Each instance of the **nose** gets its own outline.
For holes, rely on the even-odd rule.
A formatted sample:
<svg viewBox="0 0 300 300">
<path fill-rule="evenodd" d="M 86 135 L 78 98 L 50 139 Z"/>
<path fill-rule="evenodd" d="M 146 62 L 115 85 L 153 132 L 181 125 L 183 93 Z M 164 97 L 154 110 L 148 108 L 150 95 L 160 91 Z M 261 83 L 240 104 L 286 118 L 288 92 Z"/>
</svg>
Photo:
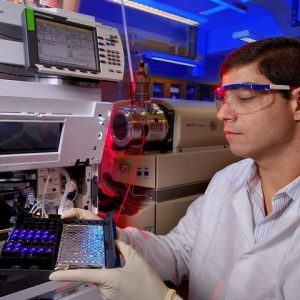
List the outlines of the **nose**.
<svg viewBox="0 0 300 300">
<path fill-rule="evenodd" d="M 223 103 L 223 104 L 220 108 L 217 113 L 217 118 L 221 121 L 227 120 L 231 120 L 234 121 L 237 117 L 237 116 L 236 112 L 232 109 L 230 107 L 228 104 L 227 100 L 226 102 Z"/>
</svg>

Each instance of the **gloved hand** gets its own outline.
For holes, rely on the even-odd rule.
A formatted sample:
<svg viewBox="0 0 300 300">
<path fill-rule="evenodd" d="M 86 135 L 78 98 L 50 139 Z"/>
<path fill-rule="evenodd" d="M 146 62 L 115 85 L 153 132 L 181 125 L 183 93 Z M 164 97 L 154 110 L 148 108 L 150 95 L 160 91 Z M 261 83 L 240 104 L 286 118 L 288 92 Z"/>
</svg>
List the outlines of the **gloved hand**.
<svg viewBox="0 0 300 300">
<path fill-rule="evenodd" d="M 61 217 L 64 218 L 70 218 L 83 219 L 98 220 L 102 219 L 99 216 L 91 212 L 92 211 L 85 210 L 78 208 L 71 208 L 71 209 L 61 212 Z"/>
<path fill-rule="evenodd" d="M 50 280 L 92 283 L 96 284 L 100 292 L 106 299 L 113 300 L 141 300 L 170 300 L 176 295 L 175 291 L 168 288 L 154 271 L 137 253 L 131 246 L 127 245 L 117 239 L 116 244 L 125 261 L 125 265 L 123 267 L 111 269 L 82 269 L 57 271 L 51 274 L 49 278 Z"/>
<path fill-rule="evenodd" d="M 95 214 L 90 211 L 78 208 L 72 208 L 65 211 L 61 212 L 61 218 L 65 219 L 68 218 L 84 219 L 93 220 L 99 220 L 104 219 L 105 215 L 103 215 L 103 218 L 102 218 Z M 119 236 L 119 229 L 116 225 L 116 229 L 117 239 Z"/>
</svg>

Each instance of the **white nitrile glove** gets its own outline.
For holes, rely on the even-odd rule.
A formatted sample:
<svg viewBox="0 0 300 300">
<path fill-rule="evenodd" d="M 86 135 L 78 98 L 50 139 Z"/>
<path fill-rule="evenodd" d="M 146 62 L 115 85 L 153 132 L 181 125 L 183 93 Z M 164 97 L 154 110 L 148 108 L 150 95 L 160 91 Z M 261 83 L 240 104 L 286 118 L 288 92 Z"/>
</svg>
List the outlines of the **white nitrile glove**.
<svg viewBox="0 0 300 300">
<path fill-rule="evenodd" d="M 110 300 L 141 300 L 170 300 L 176 296 L 175 291 L 168 288 L 154 271 L 137 253 L 131 246 L 127 245 L 117 239 L 116 244 L 125 261 L 125 265 L 123 267 L 110 269 L 82 269 L 57 271 L 51 274 L 49 278 L 50 280 L 92 283 L 96 284 L 102 296 Z"/>
</svg>

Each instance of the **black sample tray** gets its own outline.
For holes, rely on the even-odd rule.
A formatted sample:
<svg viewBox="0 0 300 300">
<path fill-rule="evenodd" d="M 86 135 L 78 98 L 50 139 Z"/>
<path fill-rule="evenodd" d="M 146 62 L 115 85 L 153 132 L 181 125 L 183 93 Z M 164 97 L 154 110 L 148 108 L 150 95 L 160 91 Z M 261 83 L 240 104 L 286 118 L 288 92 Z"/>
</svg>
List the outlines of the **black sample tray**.
<svg viewBox="0 0 300 300">
<path fill-rule="evenodd" d="M 49 218 L 40 218 L 34 217 L 30 214 L 24 214 L 17 217 L 16 222 L 2 248 L 0 256 L 0 275 L 9 275 L 20 274 L 20 271 L 29 272 L 51 272 L 57 269 L 96 268 L 111 268 L 119 266 L 119 257 L 115 248 L 116 229 L 110 214 L 103 220 L 65 219 L 61 219 L 59 215 L 50 215 Z"/>
</svg>

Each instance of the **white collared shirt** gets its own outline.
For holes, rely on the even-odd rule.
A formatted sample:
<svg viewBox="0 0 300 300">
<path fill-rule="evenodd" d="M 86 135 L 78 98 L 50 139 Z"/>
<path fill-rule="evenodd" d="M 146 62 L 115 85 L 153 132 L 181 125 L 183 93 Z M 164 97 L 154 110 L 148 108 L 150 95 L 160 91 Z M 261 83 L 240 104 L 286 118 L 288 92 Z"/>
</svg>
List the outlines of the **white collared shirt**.
<svg viewBox="0 0 300 300">
<path fill-rule="evenodd" d="M 261 180 L 257 170 L 257 167 L 255 163 L 253 163 L 248 182 L 248 190 L 249 200 L 251 204 L 252 208 L 253 216 L 253 224 L 254 238 L 256 243 L 264 239 L 267 235 L 269 230 L 284 213 L 291 207 L 293 202 L 300 198 L 300 177 L 299 177 L 276 193 L 272 199 L 272 205 L 273 209 L 272 214 L 266 215 L 264 205 L 264 198 L 262 189 L 261 184 Z"/>
<path fill-rule="evenodd" d="M 284 300 L 298 300 L 300 293 L 299 279 L 300 275 L 300 209 L 299 194 L 299 178 L 276 193 L 273 198 L 273 214 L 265 218 L 275 218 L 264 234 L 257 233 L 259 243 L 254 239 L 254 227 L 259 233 L 260 229 L 259 221 L 253 219 L 255 214 L 250 201 L 248 185 L 254 162 L 250 159 L 245 159 L 227 167 L 216 174 L 207 188 L 206 193 L 191 204 L 186 214 L 169 234 L 162 236 L 158 236 L 132 228 L 120 230 L 119 235 L 120 239 L 132 245 L 148 262 L 163 280 L 169 280 L 176 284 L 180 283 L 184 279 L 189 279 L 189 300 L 196 300 Z M 280 203 L 289 201 L 276 201 L 285 195 L 293 199 L 280 216 L 275 216 L 279 210 Z"/>
</svg>

